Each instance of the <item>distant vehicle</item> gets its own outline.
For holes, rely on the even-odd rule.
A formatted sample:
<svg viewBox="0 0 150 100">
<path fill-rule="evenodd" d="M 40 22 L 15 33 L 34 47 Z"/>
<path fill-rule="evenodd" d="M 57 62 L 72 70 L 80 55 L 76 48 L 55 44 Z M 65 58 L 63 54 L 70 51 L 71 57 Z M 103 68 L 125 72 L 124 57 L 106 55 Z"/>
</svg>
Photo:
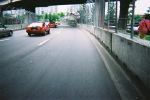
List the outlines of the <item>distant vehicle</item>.
<svg viewBox="0 0 150 100">
<path fill-rule="evenodd" d="M 68 20 L 68 24 L 73 27 L 76 27 L 77 25 L 77 21 L 75 20 Z"/>
<path fill-rule="evenodd" d="M 51 28 L 57 28 L 57 26 L 56 22 L 49 22 L 48 26 Z"/>
<path fill-rule="evenodd" d="M 69 25 L 73 27 L 76 27 L 77 25 L 77 21 L 75 17 L 73 16 L 68 16 L 67 20 L 66 20 L 68 24 Z"/>
<path fill-rule="evenodd" d="M 0 37 L 5 36 L 12 36 L 13 35 L 13 31 L 9 29 L 3 24 L 0 23 Z"/>
<path fill-rule="evenodd" d="M 36 34 L 37 36 L 37 34 L 41 35 L 39 34 L 43 35 L 50 34 L 50 29 L 48 25 L 47 25 L 43 22 L 36 22 L 32 23 L 26 27 L 26 31 L 30 37 L 32 34 Z"/>
<path fill-rule="evenodd" d="M 60 25 L 60 22 L 56 21 L 58 22 L 55 22 L 57 26 Z"/>
</svg>

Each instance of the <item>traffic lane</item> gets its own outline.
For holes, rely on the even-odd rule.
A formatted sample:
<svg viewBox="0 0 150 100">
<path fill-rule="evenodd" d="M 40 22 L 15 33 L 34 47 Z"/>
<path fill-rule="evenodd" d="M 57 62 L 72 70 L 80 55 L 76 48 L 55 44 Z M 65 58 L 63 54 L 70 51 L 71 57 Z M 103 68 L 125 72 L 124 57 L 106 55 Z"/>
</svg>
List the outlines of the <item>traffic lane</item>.
<svg viewBox="0 0 150 100">
<path fill-rule="evenodd" d="M 5 69 L 3 69 L 3 77 L 1 85 L 3 91 L 1 92 L 3 93 L 1 97 L 6 100 L 10 99 L 19 100 L 50 100 L 48 99 L 61 100 L 94 100 L 121 100 L 119 95 L 107 71 L 103 62 L 96 49 L 88 38 L 77 29 L 73 28 L 67 29 L 62 30 L 61 36 L 46 43 L 36 50 L 25 57 L 14 63 L 10 65 Z"/>
<path fill-rule="evenodd" d="M 14 35 L 12 37 L 2 38 L 0 40 L 0 47 L 4 47 L 4 51 L 6 51 L 7 53 L 7 49 L 8 50 L 10 50 L 5 48 L 11 47 L 11 50 L 10 48 L 11 52 L 14 50 L 12 50 L 13 48 L 16 49 L 16 46 L 19 46 L 20 49 L 20 46 L 24 47 L 30 45 L 34 43 L 41 42 L 39 41 L 45 40 L 53 35 L 57 34 L 56 30 L 55 29 L 51 29 L 51 34 L 50 35 L 42 36 L 38 36 L 40 35 L 35 36 L 35 35 L 31 37 L 28 36 L 25 30 L 18 31 L 14 31 Z M 60 30 L 62 29 L 57 29 L 57 31 Z M 0 49 L 3 50 L 3 48 Z M 9 53 L 10 51 L 8 51 Z"/>
<path fill-rule="evenodd" d="M 109 77 L 108 73 L 104 66 L 103 62 L 101 58 L 100 59 L 97 52 L 94 48 L 92 44 L 89 45 L 90 41 L 88 44 L 87 40 L 80 35 L 78 36 L 69 36 L 67 35 L 71 33 L 69 32 L 67 33 L 63 41 L 63 45 L 69 45 L 66 47 L 62 48 L 62 54 L 57 61 L 56 65 L 54 65 L 54 69 L 50 69 L 45 73 L 47 73 L 46 77 L 42 78 L 43 81 L 39 82 L 42 84 L 40 84 L 36 87 L 35 88 L 34 92 L 27 99 L 37 97 L 39 98 L 39 100 L 43 98 L 41 94 L 41 92 L 46 99 L 50 98 L 55 99 L 57 98 L 61 100 L 62 98 L 65 99 L 70 100 L 68 99 L 75 100 L 101 100 L 99 99 L 108 100 L 120 100 L 120 98 L 114 87 L 113 83 Z M 71 41 L 73 42 L 69 43 L 72 39 L 77 41 Z M 51 75 L 47 72 L 52 71 L 49 73 L 53 73 Z M 79 38 L 78 40 L 79 36 L 81 36 L 80 39 Z M 65 57 L 67 59 L 64 59 L 64 55 Z M 48 87 L 43 87 L 45 86 L 50 86 Z M 75 34 L 79 32 L 75 31 L 76 32 Z M 55 78 L 52 77 L 55 76 Z M 52 83 L 51 84 L 51 85 L 48 84 Z M 50 81 L 53 80 L 55 81 Z M 51 87 L 51 91 L 50 90 Z"/>
<path fill-rule="evenodd" d="M 33 52 L 37 49 L 36 48 L 45 41 L 50 40 L 57 37 L 58 35 L 59 34 L 60 34 L 62 29 L 60 28 L 56 29 L 51 29 L 51 33 L 50 35 L 42 36 L 35 36 L 29 37 L 25 31 L 26 30 L 16 31 L 15 30 L 14 35 L 15 36 L 6 38 L 0 39 L 1 40 L 8 40 L 6 41 L 0 41 L 0 51 L 1 49 L 0 55 L 1 57 L 0 62 L 0 66 L 5 66 L 6 68 L 7 64 L 13 63 L 11 62 L 17 61 L 16 57 L 17 58 L 21 59 L 19 58 L 26 56 L 28 53 Z M 10 60 L 11 59 L 13 60 Z"/>
</svg>

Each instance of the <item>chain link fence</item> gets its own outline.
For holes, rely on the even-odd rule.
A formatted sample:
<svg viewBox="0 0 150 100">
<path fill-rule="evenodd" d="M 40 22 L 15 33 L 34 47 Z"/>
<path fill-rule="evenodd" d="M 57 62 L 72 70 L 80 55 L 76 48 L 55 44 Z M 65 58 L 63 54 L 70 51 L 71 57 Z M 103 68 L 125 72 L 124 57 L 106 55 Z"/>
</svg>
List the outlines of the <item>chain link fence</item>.
<svg viewBox="0 0 150 100">
<path fill-rule="evenodd" d="M 134 15 L 135 7 L 135 2 L 131 2 L 129 6 L 129 8 L 126 16 L 125 17 L 121 17 L 120 14 L 120 1 L 114 1 L 108 0 L 108 2 L 105 2 L 105 8 L 104 15 L 101 14 L 101 11 L 96 12 L 96 10 L 97 10 L 95 1 L 89 0 L 87 2 L 87 3 L 80 5 L 80 7 L 78 11 L 80 15 L 79 22 L 79 23 L 83 24 L 92 25 L 97 27 L 101 27 L 105 29 L 110 30 L 117 33 L 121 33 L 129 35 L 131 38 L 135 37 L 139 38 L 139 33 L 138 31 L 139 23 L 142 19 L 143 15 L 135 14 Z M 101 20 L 101 17 L 104 17 L 104 21 Z M 96 23 L 100 23 L 100 25 L 98 24 Z M 97 9 L 101 9 L 101 6 L 100 8 Z"/>
<path fill-rule="evenodd" d="M 30 12 L 23 9 L 18 9 L 20 10 L 7 10 L 3 11 L 1 16 L 0 19 L 0 23 L 4 24 L 8 29 L 16 30 L 20 29 L 24 29 L 27 25 L 37 20 L 37 15 L 36 17 L 35 13 Z"/>
</svg>

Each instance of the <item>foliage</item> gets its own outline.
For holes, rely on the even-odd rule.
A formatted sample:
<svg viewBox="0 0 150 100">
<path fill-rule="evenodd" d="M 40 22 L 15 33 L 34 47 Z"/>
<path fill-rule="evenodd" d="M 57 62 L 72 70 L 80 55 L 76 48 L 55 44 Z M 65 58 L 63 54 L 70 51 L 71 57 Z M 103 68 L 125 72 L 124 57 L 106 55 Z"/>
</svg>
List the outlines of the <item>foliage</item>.
<svg viewBox="0 0 150 100">
<path fill-rule="evenodd" d="M 66 15 L 62 12 L 57 14 L 59 15 L 57 16 L 63 17 Z"/>
<path fill-rule="evenodd" d="M 37 15 L 37 19 L 40 20 L 42 20 L 43 19 L 43 15 Z"/>
<path fill-rule="evenodd" d="M 54 14 L 50 13 L 48 15 L 48 13 L 40 15 L 38 15 L 38 20 L 50 21 L 54 22 L 60 20 L 60 18 L 64 17 L 66 15 L 62 12 L 60 13 L 52 13 Z"/>
<path fill-rule="evenodd" d="M 50 16 L 46 13 L 44 16 L 44 19 L 48 19 L 49 17 Z"/>
<path fill-rule="evenodd" d="M 135 23 L 139 23 L 141 21 L 142 17 L 141 15 L 135 15 L 134 18 Z"/>
<path fill-rule="evenodd" d="M 54 22 L 59 20 L 59 15 L 55 13 L 54 14 L 50 14 L 49 17 L 49 21 L 50 21 Z"/>
</svg>

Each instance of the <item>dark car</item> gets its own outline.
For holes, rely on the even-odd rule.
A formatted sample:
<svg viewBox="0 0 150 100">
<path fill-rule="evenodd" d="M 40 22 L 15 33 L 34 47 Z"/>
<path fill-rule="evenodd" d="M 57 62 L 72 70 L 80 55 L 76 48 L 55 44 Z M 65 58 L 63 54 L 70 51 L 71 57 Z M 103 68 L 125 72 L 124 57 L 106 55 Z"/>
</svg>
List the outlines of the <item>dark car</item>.
<svg viewBox="0 0 150 100">
<path fill-rule="evenodd" d="M 0 23 L 0 37 L 7 36 L 12 36 L 13 35 L 13 31 L 9 29 L 3 24 Z"/>
<path fill-rule="evenodd" d="M 26 27 L 26 32 L 27 32 L 30 37 L 31 35 L 32 34 L 39 34 L 43 35 L 50 34 L 50 28 L 43 22 L 34 22 L 32 23 Z"/>
<path fill-rule="evenodd" d="M 77 22 L 76 18 L 75 18 L 72 16 L 70 16 L 67 20 L 68 25 L 73 26 L 71 27 L 76 27 L 77 26 Z"/>
<path fill-rule="evenodd" d="M 76 27 L 77 25 L 77 21 L 75 20 L 69 20 L 68 24 L 73 27 Z"/>
</svg>

